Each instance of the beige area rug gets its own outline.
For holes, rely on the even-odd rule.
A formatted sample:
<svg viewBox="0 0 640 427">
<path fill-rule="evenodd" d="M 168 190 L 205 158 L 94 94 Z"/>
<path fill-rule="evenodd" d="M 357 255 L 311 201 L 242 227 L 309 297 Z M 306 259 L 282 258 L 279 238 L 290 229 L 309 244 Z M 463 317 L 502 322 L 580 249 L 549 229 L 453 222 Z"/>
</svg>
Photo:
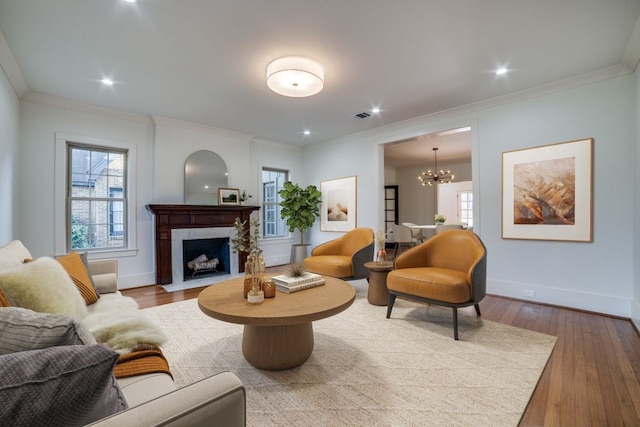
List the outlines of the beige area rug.
<svg viewBox="0 0 640 427">
<path fill-rule="evenodd" d="M 477 318 L 472 308 L 459 311 L 460 341 L 453 341 L 451 310 L 399 300 L 395 304 L 391 319 L 385 319 L 386 307 L 369 305 L 366 298 L 367 281 L 350 282 L 357 290 L 356 301 L 349 309 L 333 317 L 314 322 L 315 349 L 305 365 L 290 370 L 275 372 L 258 370 L 245 361 L 241 353 L 242 326 L 211 319 L 200 311 L 195 299 L 143 310 L 149 317 L 162 325 L 171 340 L 162 347 L 179 387 L 222 371 L 235 372 L 247 389 L 247 426 L 515 426 L 519 421 L 555 344 L 557 338 Z"/>
</svg>

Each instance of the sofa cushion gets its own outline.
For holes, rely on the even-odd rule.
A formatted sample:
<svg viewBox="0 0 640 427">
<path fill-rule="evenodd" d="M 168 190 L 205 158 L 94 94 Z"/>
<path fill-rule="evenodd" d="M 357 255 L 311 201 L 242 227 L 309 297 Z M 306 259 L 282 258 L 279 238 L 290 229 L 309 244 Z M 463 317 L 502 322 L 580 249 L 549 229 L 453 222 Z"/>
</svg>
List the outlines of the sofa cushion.
<svg viewBox="0 0 640 427">
<path fill-rule="evenodd" d="M 46 257 L 41 257 L 29 263 L 8 270 L 0 271 L 0 286 L 13 300 L 17 306 L 40 312 L 58 314 L 66 314 L 80 318 L 86 315 L 87 309 L 85 301 L 61 264 L 52 258 Z"/>
<path fill-rule="evenodd" d="M 65 269 L 82 296 L 88 306 L 98 301 L 98 295 L 92 282 L 85 263 L 83 263 L 81 256 L 76 250 L 71 253 L 57 257 L 56 259 Z"/>
<path fill-rule="evenodd" d="M 61 426 L 82 426 L 128 408 L 127 404 L 112 373 L 118 354 L 105 346 L 97 344 L 89 346 L 64 346 L 14 353 L 0 356 L 0 403 L 0 425 L 38 425 Z"/>
<path fill-rule="evenodd" d="M 90 332 L 75 318 L 65 315 L 38 313 L 28 309 L 17 307 L 0 308 L 0 355 L 8 354 L 16 352 L 46 348 L 56 346 L 79 345 L 91 345 L 97 343 Z"/>
<path fill-rule="evenodd" d="M 25 259 L 29 259 L 32 257 L 30 253 L 22 243 L 20 240 L 15 240 L 0 248 L 0 271 L 19 266 L 23 263 Z"/>
</svg>

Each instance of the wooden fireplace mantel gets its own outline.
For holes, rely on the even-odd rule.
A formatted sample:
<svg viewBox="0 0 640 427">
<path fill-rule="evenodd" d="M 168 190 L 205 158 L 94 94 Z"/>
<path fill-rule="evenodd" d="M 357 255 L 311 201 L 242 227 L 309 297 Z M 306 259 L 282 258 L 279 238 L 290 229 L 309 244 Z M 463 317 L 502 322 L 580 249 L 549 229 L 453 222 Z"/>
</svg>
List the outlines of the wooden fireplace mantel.
<svg viewBox="0 0 640 427">
<path fill-rule="evenodd" d="M 172 253 L 171 240 L 171 230 L 184 228 L 233 227 L 236 218 L 240 218 L 245 224 L 245 230 L 249 230 L 249 219 L 252 212 L 259 209 L 259 206 L 225 206 L 203 205 L 171 204 L 150 204 L 145 207 L 155 216 L 155 242 L 156 264 L 156 284 L 172 284 L 172 272 L 171 257 Z M 240 271 L 244 271 L 244 266 L 246 259 L 246 253 L 238 253 L 238 264 Z"/>
</svg>

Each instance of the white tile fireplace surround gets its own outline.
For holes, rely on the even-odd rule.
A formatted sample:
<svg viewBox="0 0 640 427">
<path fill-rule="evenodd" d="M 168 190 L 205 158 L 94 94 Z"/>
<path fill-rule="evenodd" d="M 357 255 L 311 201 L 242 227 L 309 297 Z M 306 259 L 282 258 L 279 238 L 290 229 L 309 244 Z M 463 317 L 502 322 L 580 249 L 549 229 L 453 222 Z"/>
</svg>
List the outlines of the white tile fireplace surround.
<svg viewBox="0 0 640 427">
<path fill-rule="evenodd" d="M 172 285 L 179 285 L 184 283 L 183 245 L 183 241 L 188 240 L 204 239 L 223 238 L 231 238 L 235 236 L 235 230 L 231 227 L 213 227 L 209 228 L 195 228 L 171 229 L 171 254 L 172 276 Z M 230 274 L 223 274 L 200 279 L 188 280 L 189 287 L 201 284 L 209 284 L 228 279 L 239 274 L 238 257 L 233 254 L 229 245 Z"/>
</svg>

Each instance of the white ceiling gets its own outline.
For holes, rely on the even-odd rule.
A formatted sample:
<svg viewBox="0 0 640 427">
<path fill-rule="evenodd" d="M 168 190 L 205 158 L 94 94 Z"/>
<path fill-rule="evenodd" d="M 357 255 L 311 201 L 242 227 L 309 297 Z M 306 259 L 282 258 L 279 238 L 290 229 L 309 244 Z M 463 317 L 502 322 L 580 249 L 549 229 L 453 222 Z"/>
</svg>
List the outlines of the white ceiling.
<svg viewBox="0 0 640 427">
<path fill-rule="evenodd" d="M 139 0 L 134 5 L 121 0 L 0 0 L 0 28 L 17 66 L 12 72 L 5 51 L 3 66 L 20 95 L 31 91 L 130 112 L 168 117 L 237 131 L 253 137 L 301 146 L 550 83 L 621 64 L 634 69 L 638 58 L 638 35 L 633 32 L 640 13 L 640 0 L 268 0 Z M 264 80 L 267 63 L 284 55 L 304 55 L 319 61 L 325 68 L 325 90 L 310 98 L 287 98 L 269 91 Z M 363 120 L 351 116 L 379 105 L 383 112 Z M 117 83 L 111 88 L 102 87 L 98 80 L 107 75 Z M 511 72 L 500 78 L 493 73 L 498 66 L 507 66 Z M 301 134 L 306 128 L 312 132 L 309 137 Z"/>
</svg>

